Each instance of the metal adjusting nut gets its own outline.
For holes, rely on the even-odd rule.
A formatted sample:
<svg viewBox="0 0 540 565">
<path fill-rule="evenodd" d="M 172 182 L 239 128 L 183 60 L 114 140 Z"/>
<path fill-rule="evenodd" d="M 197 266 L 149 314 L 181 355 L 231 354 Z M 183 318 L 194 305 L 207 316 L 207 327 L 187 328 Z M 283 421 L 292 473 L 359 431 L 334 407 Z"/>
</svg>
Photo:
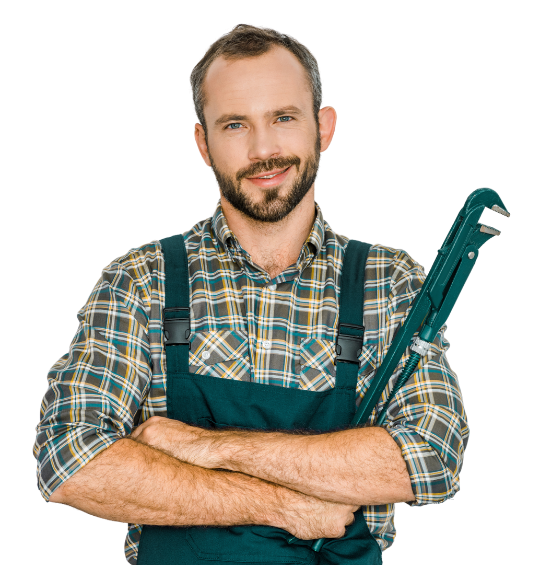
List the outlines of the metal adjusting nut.
<svg viewBox="0 0 540 565">
<path fill-rule="evenodd" d="M 430 343 L 420 339 L 419 337 L 416 337 L 411 345 L 411 350 L 421 355 L 422 356 L 426 355 L 429 349 Z"/>
</svg>

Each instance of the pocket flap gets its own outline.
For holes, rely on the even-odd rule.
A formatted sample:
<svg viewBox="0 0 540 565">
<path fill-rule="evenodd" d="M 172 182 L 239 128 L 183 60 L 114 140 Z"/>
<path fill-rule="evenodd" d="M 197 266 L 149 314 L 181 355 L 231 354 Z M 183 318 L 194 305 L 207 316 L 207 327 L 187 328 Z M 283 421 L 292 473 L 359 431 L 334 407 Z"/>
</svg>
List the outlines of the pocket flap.
<svg viewBox="0 0 540 565">
<path fill-rule="evenodd" d="M 205 332 L 195 332 L 191 334 L 190 341 L 190 364 L 201 365 L 212 365 L 234 359 L 243 358 L 248 355 L 248 349 L 247 336 L 244 332 L 237 330 L 217 330 Z"/>
<path fill-rule="evenodd" d="M 300 363 L 302 368 L 302 372 L 312 369 L 335 376 L 336 372 L 335 367 L 335 345 L 333 341 L 311 338 L 305 338 L 300 345 Z"/>
</svg>

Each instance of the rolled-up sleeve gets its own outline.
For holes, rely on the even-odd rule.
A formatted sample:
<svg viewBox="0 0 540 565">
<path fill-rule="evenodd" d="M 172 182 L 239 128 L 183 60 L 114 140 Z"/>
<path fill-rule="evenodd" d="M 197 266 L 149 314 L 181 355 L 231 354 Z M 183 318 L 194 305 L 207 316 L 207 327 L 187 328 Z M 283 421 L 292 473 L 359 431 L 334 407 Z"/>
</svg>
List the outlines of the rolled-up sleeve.
<svg viewBox="0 0 540 565">
<path fill-rule="evenodd" d="M 469 436 L 469 428 L 457 377 L 450 367 L 446 355 L 449 345 L 444 336 L 446 325 L 442 327 L 426 355 L 420 361 L 416 370 L 396 395 L 390 404 L 384 426 L 399 446 L 408 469 L 415 498 L 409 505 L 418 506 L 433 503 L 440 503 L 453 496 L 459 491 L 459 476 L 463 463 L 464 453 Z M 425 279 L 424 269 L 402 251 L 397 253 L 392 264 L 390 291 L 383 323 L 385 331 L 379 334 L 378 352 L 379 364 L 390 347 L 392 340 L 406 316 Z M 408 359 L 411 351 L 408 347 L 382 397 L 371 420 L 375 421 L 387 398 Z"/>
<path fill-rule="evenodd" d="M 78 313 L 79 327 L 67 353 L 54 364 L 48 375 L 48 388 L 43 399 L 34 450 L 38 465 L 38 487 L 47 502 L 53 492 L 66 480 L 102 451 L 131 432 L 136 414 L 143 400 L 151 379 L 151 359 L 148 335 L 148 319 L 147 310 L 136 283 L 117 259 L 104 269 L 86 304 Z"/>
</svg>

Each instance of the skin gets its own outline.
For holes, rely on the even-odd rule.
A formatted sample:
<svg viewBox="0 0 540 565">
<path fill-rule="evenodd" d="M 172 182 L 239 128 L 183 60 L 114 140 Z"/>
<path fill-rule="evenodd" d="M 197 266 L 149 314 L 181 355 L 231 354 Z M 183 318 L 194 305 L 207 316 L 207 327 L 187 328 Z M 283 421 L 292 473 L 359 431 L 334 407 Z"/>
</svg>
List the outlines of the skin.
<svg viewBox="0 0 540 565">
<path fill-rule="evenodd" d="M 268 273 L 271 279 L 296 262 L 315 220 L 315 184 L 319 175 L 321 154 L 330 147 L 337 125 L 337 111 L 331 106 L 324 106 L 319 112 L 319 126 L 314 120 L 312 95 L 304 68 L 292 53 L 281 47 L 276 47 L 261 57 L 230 61 L 220 57 L 210 65 L 204 84 L 208 102 L 204 110 L 208 131 L 208 140 L 200 123 L 194 125 L 194 138 L 203 162 L 210 167 L 220 194 L 221 204 L 230 229 L 255 263 Z M 250 182 L 249 177 L 259 176 L 271 170 L 284 168 L 291 166 L 286 179 L 281 185 L 271 188 L 261 188 Z M 293 104 L 302 111 L 302 115 L 264 117 L 265 112 Z M 244 115 L 249 119 L 215 125 L 216 118 L 229 113 Z"/>
<path fill-rule="evenodd" d="M 242 473 L 272 482 L 320 499 L 358 506 L 383 504 L 414 500 L 409 477 L 400 449 L 384 429 L 375 427 L 312 435 L 303 435 L 275 432 L 255 432 L 235 429 L 214 431 L 195 427 L 181 422 L 162 417 L 154 416 L 135 429 L 131 437 L 142 443 L 156 448 L 179 460 L 208 469 L 224 469 Z"/>
</svg>

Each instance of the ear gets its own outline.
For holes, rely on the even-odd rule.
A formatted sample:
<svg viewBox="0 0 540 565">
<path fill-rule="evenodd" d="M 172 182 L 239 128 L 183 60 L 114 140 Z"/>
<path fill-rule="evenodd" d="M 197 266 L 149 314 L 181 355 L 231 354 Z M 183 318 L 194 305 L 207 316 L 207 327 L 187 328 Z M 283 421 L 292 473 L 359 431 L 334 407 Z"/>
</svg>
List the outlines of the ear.
<svg viewBox="0 0 540 565">
<path fill-rule="evenodd" d="M 337 113 L 333 107 L 328 106 L 321 109 L 318 114 L 319 120 L 319 128 L 321 139 L 321 152 L 326 150 L 329 146 L 332 140 L 334 134 L 337 118 Z"/>
<path fill-rule="evenodd" d="M 203 127 L 197 121 L 193 127 L 193 137 L 198 150 L 200 155 L 203 162 L 207 167 L 211 167 L 210 159 L 208 155 L 208 147 L 206 144 L 206 138 Z"/>
</svg>

